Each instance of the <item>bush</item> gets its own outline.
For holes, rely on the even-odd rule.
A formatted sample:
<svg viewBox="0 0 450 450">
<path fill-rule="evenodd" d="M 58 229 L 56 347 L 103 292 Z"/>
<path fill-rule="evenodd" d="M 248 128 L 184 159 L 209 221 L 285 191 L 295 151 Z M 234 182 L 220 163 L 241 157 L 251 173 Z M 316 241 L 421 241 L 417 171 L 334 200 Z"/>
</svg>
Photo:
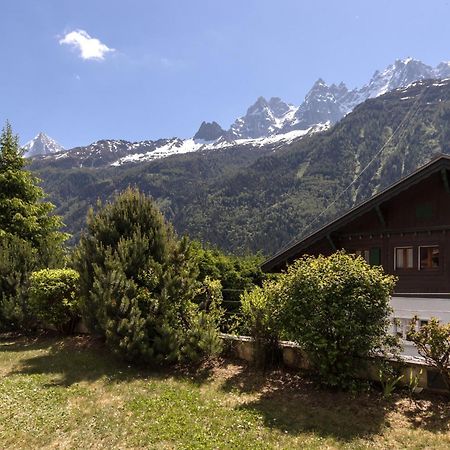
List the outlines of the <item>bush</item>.
<svg viewBox="0 0 450 450">
<path fill-rule="evenodd" d="M 224 331 L 229 331 L 231 320 L 230 318 L 239 311 L 240 303 L 240 296 L 245 290 L 249 291 L 256 285 L 261 285 L 267 274 L 263 273 L 261 269 L 263 258 L 261 255 L 255 255 L 239 256 L 226 254 L 218 249 L 208 248 L 204 248 L 200 242 L 194 242 L 194 249 L 199 267 L 199 279 L 202 280 L 207 277 L 220 281 L 222 286 L 223 304 L 227 312 L 228 321 L 221 324 Z"/>
<path fill-rule="evenodd" d="M 446 384 L 448 389 L 450 389 L 450 324 L 441 324 L 438 319 L 433 318 L 426 324 L 421 326 L 417 332 L 416 327 L 418 318 L 414 317 L 411 323 L 407 338 L 415 344 L 420 355 L 426 359 L 428 363 L 437 368 L 441 374 Z"/>
<path fill-rule="evenodd" d="M 273 282 L 265 282 L 262 288 L 257 286 L 249 292 L 245 292 L 241 297 L 241 307 L 238 327 L 240 332 L 248 334 L 254 338 L 255 348 L 255 361 L 256 365 L 264 367 L 273 364 L 278 357 L 278 341 L 280 330 L 278 319 L 279 312 L 277 308 L 277 283 Z"/>
<path fill-rule="evenodd" d="M 183 354 L 188 360 L 195 361 L 202 359 L 211 359 L 220 354 L 223 348 L 223 343 L 220 334 L 219 326 L 223 317 L 224 311 L 222 307 L 222 286 L 220 281 L 206 277 L 197 293 L 196 300 L 197 305 L 192 314 L 190 328 L 187 334 L 186 344 L 183 348 Z"/>
<path fill-rule="evenodd" d="M 388 302 L 395 283 L 395 277 L 384 274 L 380 266 L 370 266 L 361 258 L 355 258 L 342 252 L 338 252 L 328 257 L 304 257 L 296 261 L 279 280 L 277 292 L 279 304 L 281 326 L 286 337 L 297 342 L 303 347 L 314 367 L 321 381 L 327 385 L 349 388 L 364 363 L 364 359 L 374 352 L 393 349 L 394 340 L 388 333 L 391 309 Z"/>
<path fill-rule="evenodd" d="M 77 300 L 79 273 L 72 269 L 45 269 L 31 273 L 30 280 L 29 301 L 31 309 L 38 320 L 45 326 L 49 326 L 63 333 L 72 333 L 76 324 L 80 319 Z"/>
<path fill-rule="evenodd" d="M 81 299 L 82 312 L 92 329 L 104 335 L 111 348 L 129 360 L 159 363 L 181 361 L 188 353 L 191 359 L 197 358 L 190 352 L 184 352 L 188 340 L 194 339 L 193 329 L 198 319 L 198 305 L 194 302 L 199 286 L 197 261 L 193 256 L 190 242 L 185 238 L 178 240 L 169 224 L 164 219 L 152 200 L 136 190 L 128 189 L 117 197 L 115 201 L 100 207 L 96 215 L 92 210 L 88 217 L 86 232 L 82 237 L 75 256 L 75 265 L 80 273 Z"/>
</svg>

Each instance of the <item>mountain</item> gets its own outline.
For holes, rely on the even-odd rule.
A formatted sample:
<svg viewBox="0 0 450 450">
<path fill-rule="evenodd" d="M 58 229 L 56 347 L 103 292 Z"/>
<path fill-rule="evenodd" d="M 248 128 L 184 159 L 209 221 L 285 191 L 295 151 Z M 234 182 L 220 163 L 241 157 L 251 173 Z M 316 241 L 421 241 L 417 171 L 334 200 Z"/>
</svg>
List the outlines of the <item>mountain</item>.
<svg viewBox="0 0 450 450">
<path fill-rule="evenodd" d="M 370 98 L 375 98 L 392 90 L 407 86 L 413 82 L 426 79 L 436 79 L 450 77 L 450 62 L 442 62 L 434 68 L 412 58 L 398 59 L 382 71 L 376 71 L 368 83 L 358 89 L 349 90 L 344 82 L 328 85 L 320 78 L 316 81 L 299 106 L 288 104 L 277 98 L 273 98 L 268 101 L 261 96 L 248 110 L 246 114 L 235 121 L 228 131 L 233 138 L 237 139 L 261 137 L 307 128 L 321 124 L 335 124 L 359 104 Z"/>
<path fill-rule="evenodd" d="M 32 159 L 37 165 L 41 162 L 50 166 L 67 169 L 72 168 L 86 168 L 117 167 L 137 164 L 182 154 L 197 152 L 202 155 L 206 152 L 224 149 L 230 150 L 237 147 L 255 150 L 262 152 L 263 148 L 274 150 L 304 136 L 325 130 L 326 126 L 319 126 L 311 127 L 305 130 L 295 130 L 282 134 L 254 139 L 242 139 L 237 141 L 229 138 L 228 133 L 213 140 L 209 140 L 198 138 L 199 134 L 211 138 L 213 134 L 207 135 L 211 130 L 207 125 L 200 128 L 194 139 L 182 139 L 176 138 L 131 142 L 123 140 L 101 140 L 84 147 L 78 147 L 55 154 L 37 155 Z M 218 131 L 215 126 L 213 132 Z"/>
<path fill-rule="evenodd" d="M 66 163 L 70 157 L 43 156 L 32 160 L 31 167 L 43 180 L 43 186 L 76 239 L 83 225 L 88 207 L 96 203 L 97 198 L 107 200 L 129 185 L 136 186 L 154 198 L 167 218 L 172 221 L 177 231 L 233 252 L 262 251 L 268 255 L 292 240 L 312 231 L 336 215 L 373 195 L 428 161 L 437 153 L 450 153 L 450 80 L 424 80 L 365 101 L 357 106 L 334 126 L 321 132 L 303 134 L 302 130 L 266 137 L 238 141 L 219 148 L 212 148 L 150 160 L 142 160 L 140 164 L 104 164 L 98 166 L 80 163 L 81 159 Z M 89 154 L 100 149 L 116 154 L 111 161 L 120 156 L 121 146 L 137 144 L 106 141 L 93 147 Z M 163 144 L 175 146 L 176 140 Z"/>
<path fill-rule="evenodd" d="M 207 122 L 203 121 L 199 129 L 196 133 L 193 138 L 195 140 L 202 140 L 207 142 L 216 140 L 226 135 L 226 131 L 222 129 L 222 127 L 215 121 L 211 122 Z"/>
<path fill-rule="evenodd" d="M 65 150 L 59 143 L 42 132 L 40 132 L 36 137 L 28 142 L 23 146 L 24 154 L 27 157 L 31 157 L 39 155 L 45 155 L 57 153 Z"/>
<path fill-rule="evenodd" d="M 119 166 L 140 163 L 179 154 L 208 151 L 245 145 L 252 148 L 260 149 L 267 144 L 279 146 L 298 138 L 326 129 L 343 118 L 359 104 L 370 98 L 375 98 L 389 91 L 404 87 L 418 80 L 437 78 L 445 78 L 450 76 L 450 62 L 442 62 L 434 68 L 411 58 L 396 61 L 382 71 L 376 71 L 368 83 L 359 89 L 349 90 L 344 82 L 328 85 L 321 78 L 316 81 L 299 107 L 289 104 L 276 97 L 267 100 L 260 96 L 255 103 L 249 107 L 245 115 L 235 120 L 228 130 L 224 130 L 217 122 L 203 122 L 193 137 L 188 139 L 173 138 L 132 142 L 121 140 L 101 140 L 84 147 L 78 147 L 67 151 L 42 133 L 27 145 L 27 156 L 58 160 L 57 164 L 67 167 L 101 167 L 105 165 Z"/>
<path fill-rule="evenodd" d="M 295 112 L 296 108 L 283 102 L 280 98 L 274 97 L 268 101 L 263 97 L 259 97 L 255 103 L 248 108 L 246 115 L 236 120 L 231 126 L 229 130 L 229 135 L 235 139 L 251 139 L 269 136 L 278 132 L 282 129 L 286 121 L 289 121 Z"/>
</svg>

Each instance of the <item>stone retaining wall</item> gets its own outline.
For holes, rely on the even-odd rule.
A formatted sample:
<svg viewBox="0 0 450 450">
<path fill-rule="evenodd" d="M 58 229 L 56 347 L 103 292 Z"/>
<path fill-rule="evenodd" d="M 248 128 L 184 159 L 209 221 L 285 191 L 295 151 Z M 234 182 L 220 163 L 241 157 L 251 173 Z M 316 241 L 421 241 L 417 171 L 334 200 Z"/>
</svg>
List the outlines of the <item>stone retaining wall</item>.
<svg viewBox="0 0 450 450">
<path fill-rule="evenodd" d="M 442 393 L 449 393 L 442 378 L 436 369 L 427 364 L 423 358 L 414 358 L 402 357 L 401 361 L 393 360 L 387 360 L 403 377 L 399 382 L 399 385 L 407 386 L 411 376 L 418 377 L 418 391 L 423 390 Z M 254 339 L 247 336 L 238 336 L 226 334 L 222 334 L 221 337 L 227 344 L 226 346 L 233 355 L 233 356 L 251 363 L 255 361 L 256 352 Z M 298 344 L 286 341 L 281 341 L 279 345 L 282 357 L 282 362 L 285 367 L 303 370 L 307 371 L 312 369 L 311 365 L 307 357 Z M 360 378 L 373 381 L 380 381 L 379 369 L 381 358 L 371 358 L 365 370 L 361 371 Z"/>
</svg>

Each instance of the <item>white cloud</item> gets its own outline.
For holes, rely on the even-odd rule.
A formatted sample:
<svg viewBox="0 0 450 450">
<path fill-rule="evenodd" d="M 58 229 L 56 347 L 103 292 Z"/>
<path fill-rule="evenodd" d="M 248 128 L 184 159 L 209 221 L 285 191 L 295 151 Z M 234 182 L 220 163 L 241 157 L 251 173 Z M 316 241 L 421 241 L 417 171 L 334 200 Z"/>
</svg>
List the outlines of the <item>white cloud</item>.
<svg viewBox="0 0 450 450">
<path fill-rule="evenodd" d="M 100 40 L 92 37 L 84 30 L 75 30 L 66 34 L 63 38 L 59 40 L 59 45 L 68 45 L 80 51 L 80 57 L 85 60 L 103 60 L 106 54 L 115 50 L 102 43 Z"/>
</svg>

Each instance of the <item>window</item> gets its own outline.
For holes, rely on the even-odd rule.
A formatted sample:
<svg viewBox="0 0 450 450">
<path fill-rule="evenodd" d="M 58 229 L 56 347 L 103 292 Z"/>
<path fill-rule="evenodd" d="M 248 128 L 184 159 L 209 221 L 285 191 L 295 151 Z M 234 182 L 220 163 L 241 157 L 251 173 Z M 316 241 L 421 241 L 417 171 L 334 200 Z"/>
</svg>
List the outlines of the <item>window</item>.
<svg viewBox="0 0 450 450">
<path fill-rule="evenodd" d="M 405 318 L 394 318 L 392 322 L 393 326 L 392 328 L 393 334 L 402 339 L 406 341 L 410 326 L 411 322 L 411 319 Z"/>
<path fill-rule="evenodd" d="M 428 320 L 420 320 L 419 325 L 419 331 L 424 325 L 425 327 L 428 323 Z"/>
<path fill-rule="evenodd" d="M 413 247 L 396 247 L 394 255 L 394 263 L 395 269 L 412 269 L 414 264 L 413 253 Z"/>
<path fill-rule="evenodd" d="M 360 256 L 361 257 L 368 263 L 370 262 L 370 254 L 369 250 L 365 249 L 366 250 L 356 250 L 355 253 L 356 256 Z"/>
<path fill-rule="evenodd" d="M 356 250 L 354 255 L 362 257 L 368 264 L 373 265 L 381 265 L 381 249 L 378 247 L 373 247 L 369 249 L 364 249 Z"/>
<path fill-rule="evenodd" d="M 372 247 L 370 250 L 370 254 L 369 261 L 370 265 L 381 265 L 381 248 L 377 247 Z"/>
<path fill-rule="evenodd" d="M 416 218 L 421 219 L 429 219 L 433 217 L 433 209 L 431 204 L 429 203 L 424 203 L 416 206 Z"/>
<path fill-rule="evenodd" d="M 424 270 L 435 269 L 439 268 L 439 246 L 420 246 L 419 249 L 419 254 L 420 270 Z"/>
</svg>

